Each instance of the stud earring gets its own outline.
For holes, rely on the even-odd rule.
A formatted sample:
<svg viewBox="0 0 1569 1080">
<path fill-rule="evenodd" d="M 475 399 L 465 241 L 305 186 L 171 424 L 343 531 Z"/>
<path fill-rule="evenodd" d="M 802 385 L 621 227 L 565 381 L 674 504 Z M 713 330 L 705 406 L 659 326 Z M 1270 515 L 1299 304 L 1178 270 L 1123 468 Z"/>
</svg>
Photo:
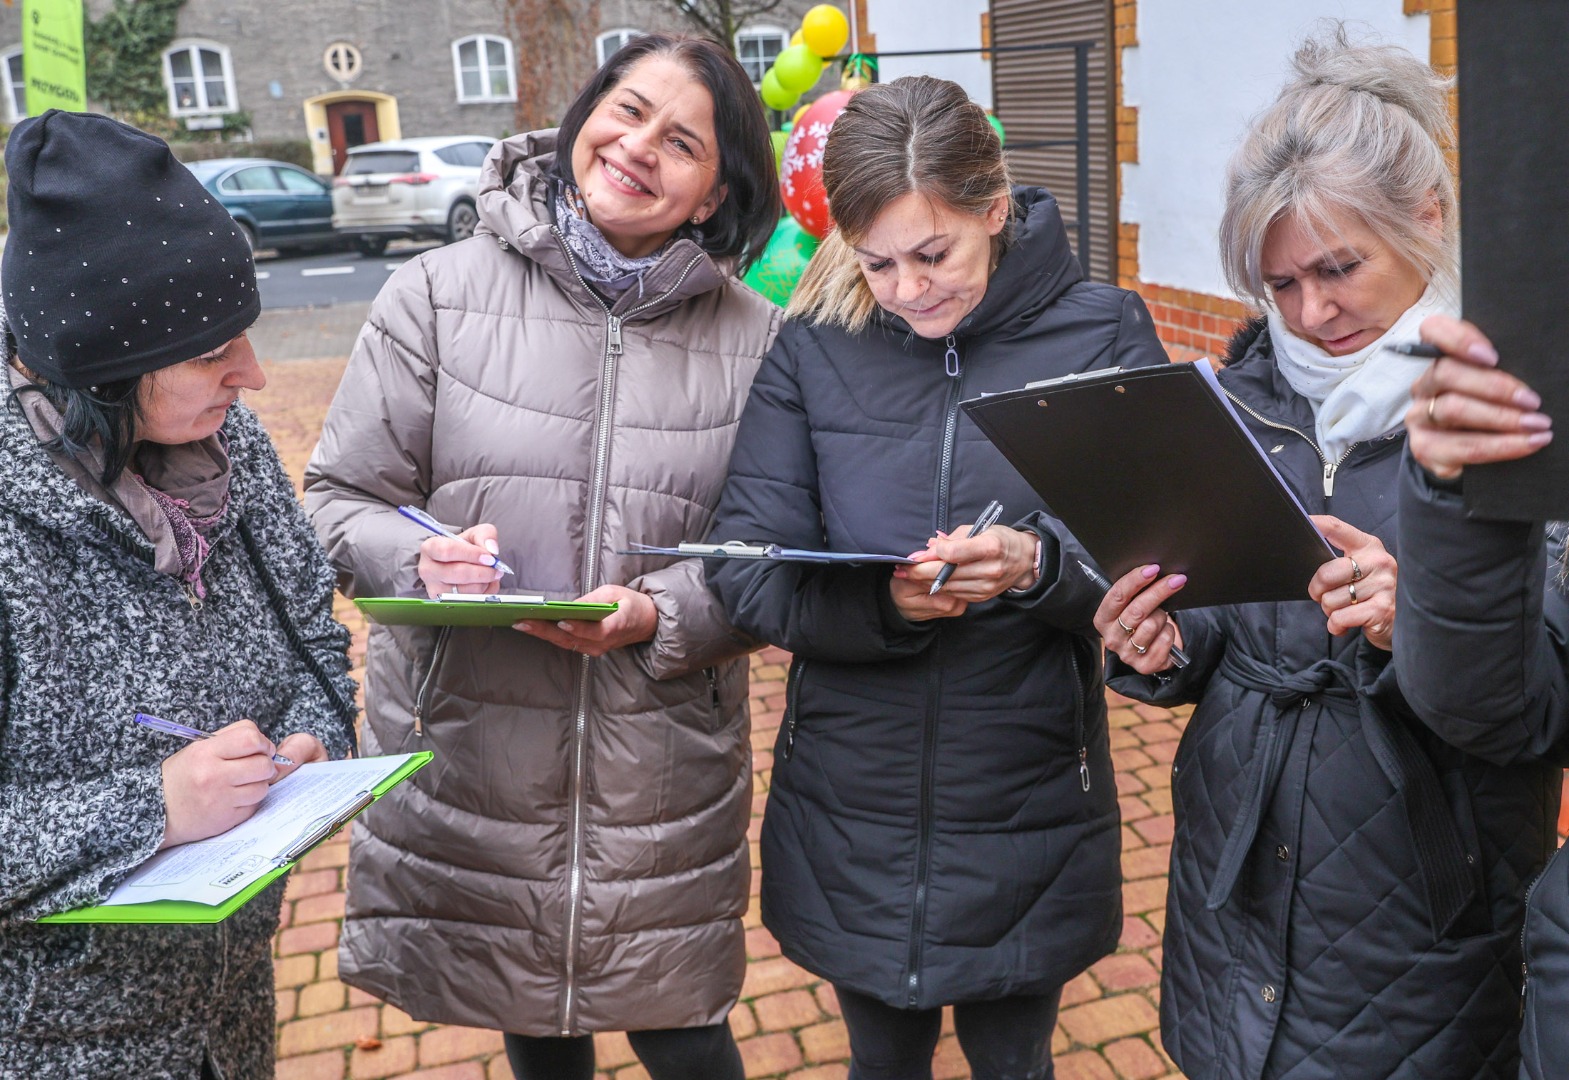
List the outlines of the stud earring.
<svg viewBox="0 0 1569 1080">
<path fill-rule="evenodd" d="M 691 218 L 692 224 L 696 225 L 701 223 L 701 216 L 696 214 Z"/>
</svg>

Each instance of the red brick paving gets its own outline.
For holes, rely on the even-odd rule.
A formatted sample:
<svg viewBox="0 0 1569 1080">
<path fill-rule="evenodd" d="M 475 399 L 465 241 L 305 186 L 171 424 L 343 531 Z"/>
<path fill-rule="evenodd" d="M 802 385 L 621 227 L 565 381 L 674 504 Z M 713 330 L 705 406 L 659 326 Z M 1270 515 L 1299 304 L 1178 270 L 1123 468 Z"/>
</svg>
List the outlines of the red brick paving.
<svg viewBox="0 0 1569 1080">
<path fill-rule="evenodd" d="M 1157 1001 L 1167 861 L 1172 833 L 1169 765 L 1186 716 L 1110 697 L 1110 724 L 1124 819 L 1125 918 L 1121 949 L 1069 984 L 1053 1042 L 1058 1080 L 1181 1080 L 1159 1045 Z M 347 836 L 340 836 L 307 857 L 290 877 L 277 946 L 279 1080 L 511 1080 L 496 1032 L 417 1023 L 396 1008 L 338 983 L 335 946 L 342 912 Z M 746 919 L 749 966 L 741 1001 L 730 1016 L 751 1079 L 845 1080 L 848 1044 L 831 988 L 782 957 L 753 905 Z M 267 363 L 269 388 L 249 399 L 271 431 L 290 474 L 298 481 L 343 368 L 342 359 Z M 770 647 L 753 657 L 751 693 L 755 779 L 753 841 L 768 790 L 773 747 L 783 703 L 787 653 Z M 623 1035 L 596 1036 L 601 1080 L 647 1080 Z M 938 1080 L 961 1080 L 970 1076 L 948 1020 L 933 1071 Z M 354 630 L 353 659 L 357 678 L 363 665 L 365 628 L 354 609 L 340 598 L 337 614 Z"/>
</svg>

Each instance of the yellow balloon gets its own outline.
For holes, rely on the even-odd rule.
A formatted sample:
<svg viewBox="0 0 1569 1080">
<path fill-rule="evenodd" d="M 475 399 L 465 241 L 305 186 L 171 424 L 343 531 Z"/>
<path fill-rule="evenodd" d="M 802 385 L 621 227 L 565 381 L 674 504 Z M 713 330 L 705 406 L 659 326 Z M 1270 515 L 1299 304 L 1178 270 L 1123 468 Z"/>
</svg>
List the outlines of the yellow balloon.
<svg viewBox="0 0 1569 1080">
<path fill-rule="evenodd" d="M 801 33 L 803 41 L 817 56 L 826 58 L 836 56 L 845 46 L 849 39 L 849 24 L 847 18 L 838 8 L 828 4 L 820 4 L 808 10 L 803 19 Z"/>
<path fill-rule="evenodd" d="M 802 115 L 806 113 L 811 106 L 811 102 L 805 105 L 801 105 L 792 118 L 791 123 L 794 124 L 799 122 Z"/>
<path fill-rule="evenodd" d="M 801 30 L 797 29 L 792 36 L 789 43 L 792 46 L 800 45 L 804 44 L 803 34 Z"/>
</svg>

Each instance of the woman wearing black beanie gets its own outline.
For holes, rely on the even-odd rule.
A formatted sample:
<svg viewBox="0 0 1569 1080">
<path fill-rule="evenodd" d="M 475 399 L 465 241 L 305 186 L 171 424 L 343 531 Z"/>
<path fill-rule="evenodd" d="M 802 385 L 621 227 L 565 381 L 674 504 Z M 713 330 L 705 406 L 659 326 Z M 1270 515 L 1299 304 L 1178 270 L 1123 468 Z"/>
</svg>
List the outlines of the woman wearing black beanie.
<svg viewBox="0 0 1569 1080">
<path fill-rule="evenodd" d="M 6 148 L 10 229 L 0 270 L 7 366 L 0 415 L 0 990 L 0 1077 L 156 1076 L 256 1080 L 273 1076 L 273 986 L 270 941 L 277 926 L 283 887 L 278 883 L 219 925 L 49 925 L 42 917 L 102 901 L 132 869 L 163 848 L 214 836 L 249 817 L 273 783 L 294 768 L 272 763 L 275 752 L 297 763 L 344 756 L 352 744 L 353 687 L 347 676 L 347 634 L 331 617 L 333 578 L 264 430 L 237 397 L 266 383 L 244 332 L 260 311 L 250 253 L 234 222 L 158 139 L 105 117 L 52 111 L 17 125 Z M 139 710 L 214 733 L 208 740 L 180 744 L 131 723 Z"/>
</svg>

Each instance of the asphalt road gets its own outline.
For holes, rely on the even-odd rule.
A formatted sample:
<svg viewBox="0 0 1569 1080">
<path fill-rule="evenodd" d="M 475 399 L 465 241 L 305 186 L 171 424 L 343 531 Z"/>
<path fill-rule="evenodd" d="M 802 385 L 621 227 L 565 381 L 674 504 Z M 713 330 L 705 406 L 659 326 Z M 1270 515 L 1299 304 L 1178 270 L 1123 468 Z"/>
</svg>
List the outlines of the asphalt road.
<svg viewBox="0 0 1569 1080">
<path fill-rule="evenodd" d="M 328 307 L 341 304 L 364 304 L 373 299 L 392 272 L 414 255 L 436 245 L 403 241 L 394 243 L 381 257 L 369 258 L 352 251 L 286 256 L 262 254 L 255 261 L 263 310 Z"/>
</svg>

